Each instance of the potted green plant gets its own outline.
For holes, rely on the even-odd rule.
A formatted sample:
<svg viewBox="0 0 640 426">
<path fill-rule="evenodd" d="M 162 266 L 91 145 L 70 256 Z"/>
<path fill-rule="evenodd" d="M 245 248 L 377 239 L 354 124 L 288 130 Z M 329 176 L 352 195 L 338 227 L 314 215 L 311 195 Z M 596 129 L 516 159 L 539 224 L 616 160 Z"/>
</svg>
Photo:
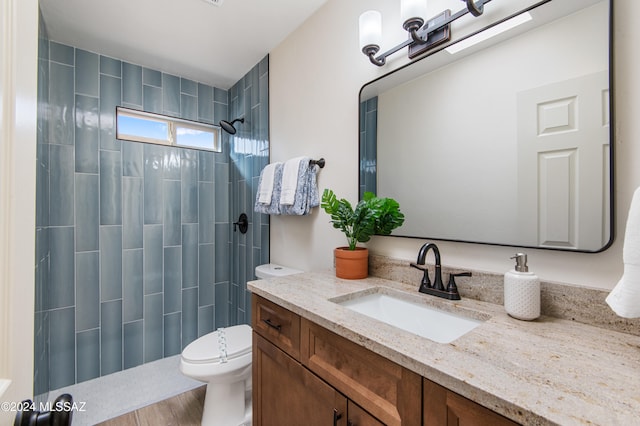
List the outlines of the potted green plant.
<svg viewBox="0 0 640 426">
<path fill-rule="evenodd" d="M 356 246 L 358 242 L 365 243 L 374 235 L 389 235 L 392 230 L 402 225 L 404 221 L 404 215 L 400 210 L 399 203 L 391 198 L 381 198 L 370 192 L 365 192 L 362 199 L 353 208 L 350 202 L 345 199 L 338 199 L 332 190 L 324 189 L 321 201 L 321 208 L 330 216 L 333 227 L 341 230 L 347 238 L 348 246 L 344 247 L 339 247 L 334 250 L 336 269 L 336 276 L 341 278 L 354 279 L 366 278 L 368 274 L 368 248 Z"/>
</svg>

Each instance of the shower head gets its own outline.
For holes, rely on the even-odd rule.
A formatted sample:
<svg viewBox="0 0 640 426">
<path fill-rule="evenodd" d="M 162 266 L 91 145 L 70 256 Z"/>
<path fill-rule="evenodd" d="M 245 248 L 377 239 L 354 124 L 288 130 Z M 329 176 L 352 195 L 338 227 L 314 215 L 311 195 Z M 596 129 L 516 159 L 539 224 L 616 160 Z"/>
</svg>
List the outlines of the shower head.
<svg viewBox="0 0 640 426">
<path fill-rule="evenodd" d="M 237 118 L 230 122 L 225 120 L 221 120 L 219 123 L 220 127 L 228 133 L 232 135 L 236 133 L 236 129 L 233 124 L 237 122 L 244 123 L 244 118 Z"/>
</svg>

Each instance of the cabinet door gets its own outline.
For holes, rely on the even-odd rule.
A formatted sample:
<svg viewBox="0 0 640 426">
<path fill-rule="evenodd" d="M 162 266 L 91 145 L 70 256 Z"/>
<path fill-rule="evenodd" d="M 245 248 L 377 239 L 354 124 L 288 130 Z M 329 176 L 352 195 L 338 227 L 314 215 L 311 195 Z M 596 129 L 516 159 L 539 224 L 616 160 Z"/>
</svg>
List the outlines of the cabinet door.
<svg viewBox="0 0 640 426">
<path fill-rule="evenodd" d="M 300 347 L 301 361 L 306 367 L 386 425 L 391 426 L 419 426 L 421 422 L 422 379 L 419 375 L 383 357 L 316 324 L 302 318 Z"/>
<path fill-rule="evenodd" d="M 516 426 L 516 423 L 476 403 L 453 392 L 429 380 L 424 379 L 424 395 L 423 408 L 424 426 L 431 426 Z"/>
<path fill-rule="evenodd" d="M 381 422 L 374 417 L 356 404 L 351 401 L 348 401 L 348 417 L 347 426 L 386 426 Z"/>
<path fill-rule="evenodd" d="M 253 337 L 253 422 L 254 426 L 325 426 L 330 425 L 347 426 L 347 399 L 323 381 L 308 371 L 304 367 L 275 346 L 254 332 Z"/>
</svg>

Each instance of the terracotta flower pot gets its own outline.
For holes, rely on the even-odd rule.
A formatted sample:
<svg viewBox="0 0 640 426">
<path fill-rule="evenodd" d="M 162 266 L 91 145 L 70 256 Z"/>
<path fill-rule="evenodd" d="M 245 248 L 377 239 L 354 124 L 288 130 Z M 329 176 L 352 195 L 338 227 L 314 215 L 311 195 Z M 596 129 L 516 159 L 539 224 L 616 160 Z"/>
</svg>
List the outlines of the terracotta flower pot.
<svg viewBox="0 0 640 426">
<path fill-rule="evenodd" d="M 339 247 L 334 250 L 335 259 L 336 275 L 338 278 L 351 279 L 362 279 L 368 277 L 368 249 L 363 247 L 358 247 L 354 250 L 350 250 L 348 247 Z"/>
</svg>

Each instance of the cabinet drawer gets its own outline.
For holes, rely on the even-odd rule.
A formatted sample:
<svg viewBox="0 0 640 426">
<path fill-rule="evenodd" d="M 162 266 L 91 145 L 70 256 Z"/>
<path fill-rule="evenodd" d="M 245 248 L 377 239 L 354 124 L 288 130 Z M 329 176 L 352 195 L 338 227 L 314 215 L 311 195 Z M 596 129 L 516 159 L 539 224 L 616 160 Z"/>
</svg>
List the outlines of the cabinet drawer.
<svg viewBox="0 0 640 426">
<path fill-rule="evenodd" d="M 254 294 L 252 297 L 252 326 L 255 331 L 297 360 L 300 360 L 300 317 L 296 314 L 272 302 Z"/>
<path fill-rule="evenodd" d="M 387 425 L 421 425 L 422 382 L 420 376 L 378 355 L 303 318 L 301 322 L 301 363 L 357 404 Z"/>
</svg>

